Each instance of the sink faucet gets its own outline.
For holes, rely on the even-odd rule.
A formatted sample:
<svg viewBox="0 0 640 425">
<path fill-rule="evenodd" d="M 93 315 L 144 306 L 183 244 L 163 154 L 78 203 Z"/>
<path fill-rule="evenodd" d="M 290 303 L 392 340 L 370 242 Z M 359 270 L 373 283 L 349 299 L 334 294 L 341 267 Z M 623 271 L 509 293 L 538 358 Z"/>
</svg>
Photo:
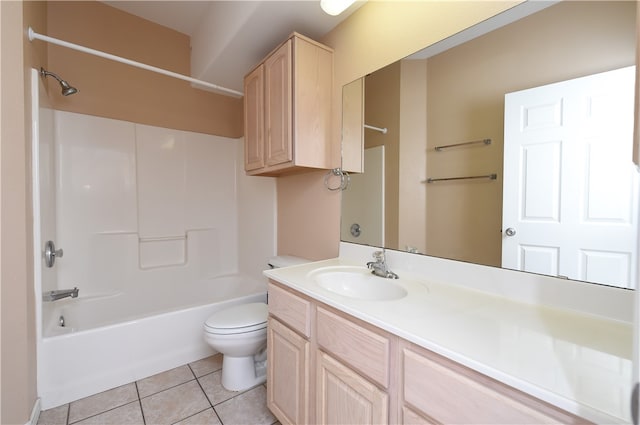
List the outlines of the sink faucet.
<svg viewBox="0 0 640 425">
<path fill-rule="evenodd" d="M 68 297 L 74 298 L 78 297 L 79 290 L 76 286 L 72 289 L 64 290 L 57 290 L 49 291 L 43 294 L 43 301 L 48 301 L 46 302 L 54 301 Z"/>
<path fill-rule="evenodd" d="M 381 251 L 377 251 L 373 253 L 373 256 L 376 261 L 369 262 L 366 264 L 367 268 L 371 269 L 373 274 L 377 276 L 387 278 L 394 279 L 398 279 L 398 275 L 389 270 L 386 263 L 385 257 L 385 253 L 384 249 Z"/>
</svg>

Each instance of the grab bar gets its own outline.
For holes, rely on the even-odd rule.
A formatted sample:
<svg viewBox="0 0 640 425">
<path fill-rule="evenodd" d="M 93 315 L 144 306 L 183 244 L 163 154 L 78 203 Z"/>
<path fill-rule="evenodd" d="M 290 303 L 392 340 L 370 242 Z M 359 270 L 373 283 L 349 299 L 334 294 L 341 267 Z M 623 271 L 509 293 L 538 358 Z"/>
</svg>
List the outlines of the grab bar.
<svg viewBox="0 0 640 425">
<path fill-rule="evenodd" d="M 441 181 L 459 180 L 474 179 L 485 179 L 496 180 L 498 175 L 494 173 L 494 174 L 474 176 L 455 177 L 441 178 L 428 178 L 425 180 L 421 181 L 421 183 L 431 183 Z"/>
<path fill-rule="evenodd" d="M 454 144 L 449 145 L 437 146 L 433 149 L 436 151 L 441 151 L 441 150 L 449 148 L 462 146 L 474 144 L 478 144 L 483 143 L 484 145 L 488 145 L 492 143 L 492 139 L 483 139 L 481 140 L 472 141 Z"/>
</svg>

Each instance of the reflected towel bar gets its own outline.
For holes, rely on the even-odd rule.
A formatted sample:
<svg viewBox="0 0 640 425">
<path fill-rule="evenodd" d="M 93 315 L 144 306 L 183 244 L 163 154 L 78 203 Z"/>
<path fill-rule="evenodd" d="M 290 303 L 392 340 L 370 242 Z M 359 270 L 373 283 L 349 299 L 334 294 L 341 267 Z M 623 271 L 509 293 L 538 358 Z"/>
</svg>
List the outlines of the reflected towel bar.
<svg viewBox="0 0 640 425">
<path fill-rule="evenodd" d="M 441 146 L 437 146 L 433 149 L 436 151 L 441 151 L 441 150 L 449 148 L 462 146 L 474 144 L 479 144 L 481 143 L 485 145 L 488 145 L 492 143 L 492 139 L 482 139 L 484 140 L 479 140 L 448 145 Z"/>
<path fill-rule="evenodd" d="M 425 180 L 421 181 L 421 183 L 431 183 L 441 181 L 463 180 L 468 179 L 485 179 L 496 180 L 498 175 L 494 173 L 494 174 L 475 176 L 458 177 L 440 178 L 428 178 Z"/>
<path fill-rule="evenodd" d="M 364 124 L 364 128 L 366 128 L 377 131 L 381 132 L 383 134 L 387 134 L 388 130 L 387 128 L 382 128 Z"/>
</svg>

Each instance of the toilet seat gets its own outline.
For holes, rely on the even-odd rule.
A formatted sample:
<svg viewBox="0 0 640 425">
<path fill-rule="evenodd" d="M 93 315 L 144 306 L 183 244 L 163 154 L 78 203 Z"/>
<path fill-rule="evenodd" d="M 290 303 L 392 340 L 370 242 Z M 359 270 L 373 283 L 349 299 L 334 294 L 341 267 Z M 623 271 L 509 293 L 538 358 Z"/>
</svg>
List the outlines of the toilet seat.
<svg viewBox="0 0 640 425">
<path fill-rule="evenodd" d="M 249 303 L 235 306 L 219 311 L 208 318 L 205 323 L 205 332 L 212 334 L 226 335 L 233 334 L 239 334 L 258 331 L 266 328 L 267 324 L 268 308 L 265 303 Z"/>
</svg>

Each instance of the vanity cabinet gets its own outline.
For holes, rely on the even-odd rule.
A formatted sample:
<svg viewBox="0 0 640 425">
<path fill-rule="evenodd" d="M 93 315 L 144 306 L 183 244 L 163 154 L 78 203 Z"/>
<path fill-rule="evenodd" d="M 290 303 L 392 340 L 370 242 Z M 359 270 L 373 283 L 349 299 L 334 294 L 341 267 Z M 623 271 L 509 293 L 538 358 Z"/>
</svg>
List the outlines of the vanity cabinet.
<svg viewBox="0 0 640 425">
<path fill-rule="evenodd" d="M 282 423 L 301 424 L 385 424 L 390 423 L 413 424 L 481 423 L 492 424 L 590 424 L 587 421 L 372 325 L 270 280 L 269 286 L 268 361 L 267 392 L 268 407 Z"/>
<path fill-rule="evenodd" d="M 313 168 L 334 168 L 332 163 L 334 150 L 331 139 L 331 98 L 333 79 L 333 50 L 295 32 L 244 78 L 244 115 L 245 171 L 250 175 L 266 175 L 275 176 Z"/>
<path fill-rule="evenodd" d="M 268 367 L 267 372 L 267 406 L 282 423 L 299 424 L 317 423 L 322 424 L 389 424 L 390 398 L 388 392 L 390 381 L 389 366 L 393 343 L 393 336 L 332 309 L 305 296 L 285 288 L 271 281 L 268 287 L 269 313 L 267 339 Z"/>
</svg>

